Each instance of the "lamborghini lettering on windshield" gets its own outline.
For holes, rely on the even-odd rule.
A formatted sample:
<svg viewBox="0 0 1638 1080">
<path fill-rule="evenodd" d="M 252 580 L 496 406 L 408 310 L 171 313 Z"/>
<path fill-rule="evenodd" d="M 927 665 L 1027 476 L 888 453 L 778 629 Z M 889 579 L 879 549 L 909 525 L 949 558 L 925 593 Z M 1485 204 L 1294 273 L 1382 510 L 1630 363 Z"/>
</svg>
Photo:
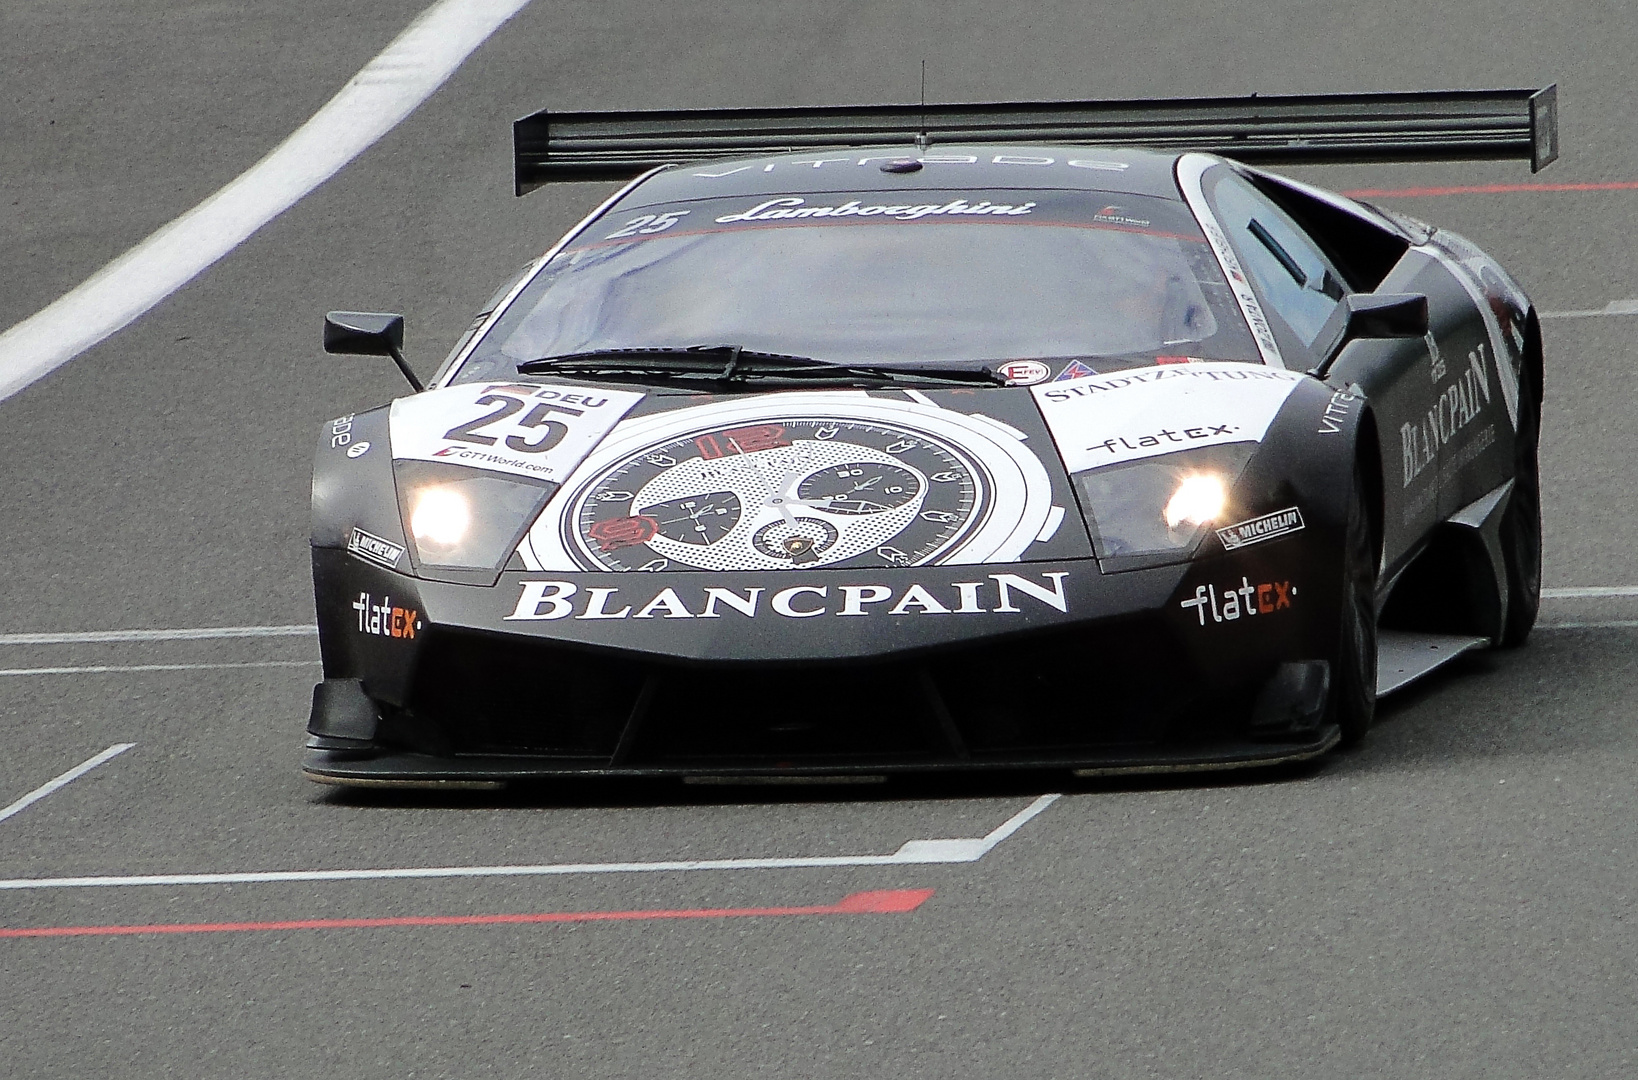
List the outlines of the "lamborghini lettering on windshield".
<svg viewBox="0 0 1638 1080">
<path fill-rule="evenodd" d="M 995 216 L 1019 216 L 1029 214 L 1038 203 L 1031 201 L 1016 205 L 981 200 L 971 205 L 964 199 L 956 199 L 943 204 L 934 203 L 913 205 L 863 205 L 856 199 L 837 205 L 807 206 L 804 198 L 792 196 L 766 200 L 742 212 L 717 217 L 715 222 L 723 224 L 739 222 L 818 218 L 871 217 L 876 216 L 909 221 L 938 215 Z"/>
</svg>

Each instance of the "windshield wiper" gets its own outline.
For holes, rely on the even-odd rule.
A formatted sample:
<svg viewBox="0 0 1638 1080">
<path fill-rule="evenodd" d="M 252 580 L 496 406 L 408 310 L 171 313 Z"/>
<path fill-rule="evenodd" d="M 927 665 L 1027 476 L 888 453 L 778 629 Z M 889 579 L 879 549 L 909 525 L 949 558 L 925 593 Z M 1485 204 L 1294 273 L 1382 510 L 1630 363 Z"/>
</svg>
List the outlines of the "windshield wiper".
<svg viewBox="0 0 1638 1080">
<path fill-rule="evenodd" d="M 565 354 L 521 362 L 516 369 L 522 374 L 559 374 L 608 380 L 637 381 L 658 378 L 694 380 L 721 383 L 800 385 L 818 383 L 850 383 L 862 381 L 880 385 L 1007 385 L 1006 378 L 982 367 L 932 367 L 834 363 L 807 357 L 764 352 L 731 345 L 708 346 L 611 348 Z"/>
<path fill-rule="evenodd" d="M 627 371 L 643 367 L 683 374 L 702 373 L 728 380 L 736 376 L 743 361 L 793 367 L 827 366 L 820 361 L 807 357 L 755 351 L 732 345 L 705 346 L 681 346 L 609 348 L 567 353 L 522 362 L 516 367 L 520 373 L 533 374 L 607 368 L 612 371 Z"/>
</svg>

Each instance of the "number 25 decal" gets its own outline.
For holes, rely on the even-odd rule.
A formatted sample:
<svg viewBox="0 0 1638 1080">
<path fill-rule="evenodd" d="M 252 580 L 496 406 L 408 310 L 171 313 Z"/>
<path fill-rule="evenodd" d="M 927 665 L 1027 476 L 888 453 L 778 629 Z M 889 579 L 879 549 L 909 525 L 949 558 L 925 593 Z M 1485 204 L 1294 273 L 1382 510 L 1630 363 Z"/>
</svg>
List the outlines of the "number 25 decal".
<svg viewBox="0 0 1638 1080">
<path fill-rule="evenodd" d="M 541 402 L 516 423 L 517 427 L 527 429 L 544 428 L 538 438 L 531 441 L 519 435 L 505 436 L 504 443 L 507 448 L 519 453 L 542 453 L 558 445 L 569 431 L 568 424 L 549 418 L 552 412 L 581 417 L 584 410 Z M 496 445 L 497 437 L 481 434 L 478 430 L 510 417 L 524 409 L 526 402 L 508 396 L 489 394 L 476 399 L 479 406 L 498 405 L 497 409 L 481 417 L 450 429 L 444 435 L 445 439 L 488 446 Z"/>
<path fill-rule="evenodd" d="M 674 226 L 679 219 L 692 211 L 685 210 L 667 212 L 656 215 L 641 215 L 628 221 L 621 229 L 606 235 L 603 239 L 610 239 L 662 232 Z"/>
</svg>

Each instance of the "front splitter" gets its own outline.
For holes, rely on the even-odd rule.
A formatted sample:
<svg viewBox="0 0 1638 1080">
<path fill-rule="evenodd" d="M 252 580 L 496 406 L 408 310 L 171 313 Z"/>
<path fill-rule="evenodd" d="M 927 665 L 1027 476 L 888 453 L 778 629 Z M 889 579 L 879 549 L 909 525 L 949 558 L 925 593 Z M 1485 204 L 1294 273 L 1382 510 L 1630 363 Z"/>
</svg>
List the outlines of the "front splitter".
<svg viewBox="0 0 1638 1080">
<path fill-rule="evenodd" d="M 508 782 L 557 779 L 617 779 L 703 776 L 722 777 L 783 777 L 1053 770 L 1070 771 L 1076 776 L 1095 777 L 1250 769 L 1315 760 L 1340 742 L 1339 728 L 1330 724 L 1301 741 L 1229 741 L 1174 747 L 1109 748 L 1082 755 L 1046 754 L 960 759 L 847 759 L 774 764 L 716 760 L 682 761 L 612 766 L 592 760 L 489 756 L 436 757 L 408 752 L 387 752 L 366 758 L 316 749 L 309 751 L 303 765 L 304 775 L 319 783 L 359 787 L 488 788 Z"/>
</svg>

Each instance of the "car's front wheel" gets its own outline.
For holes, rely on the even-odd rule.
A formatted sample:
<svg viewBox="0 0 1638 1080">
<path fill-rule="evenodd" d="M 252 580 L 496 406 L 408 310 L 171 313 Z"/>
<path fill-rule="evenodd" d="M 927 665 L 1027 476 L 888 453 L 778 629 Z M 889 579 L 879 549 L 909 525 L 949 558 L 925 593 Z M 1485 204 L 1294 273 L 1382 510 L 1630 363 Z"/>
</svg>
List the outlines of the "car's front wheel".
<svg viewBox="0 0 1638 1080">
<path fill-rule="evenodd" d="M 1377 622 L 1375 604 L 1378 568 L 1378 557 L 1369 488 L 1356 464 L 1346 526 L 1342 573 L 1341 623 L 1332 668 L 1328 719 L 1339 726 L 1343 745 L 1354 745 L 1363 739 L 1374 718 L 1377 680 Z"/>
</svg>

